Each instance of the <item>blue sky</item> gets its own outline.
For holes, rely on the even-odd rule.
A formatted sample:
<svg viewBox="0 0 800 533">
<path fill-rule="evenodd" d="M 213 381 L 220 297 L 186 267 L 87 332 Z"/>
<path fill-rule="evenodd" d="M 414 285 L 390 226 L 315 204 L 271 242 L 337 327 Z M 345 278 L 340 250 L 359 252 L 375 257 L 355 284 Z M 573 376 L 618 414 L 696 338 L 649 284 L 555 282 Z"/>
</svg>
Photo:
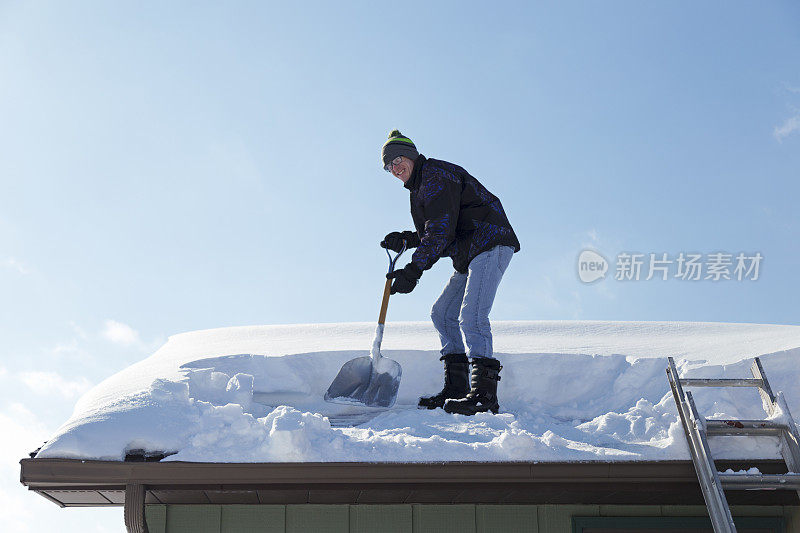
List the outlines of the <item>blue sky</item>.
<svg viewBox="0 0 800 533">
<path fill-rule="evenodd" d="M 800 231 L 796 207 L 800 184 L 800 6 L 795 2 L 602 2 L 503 3 L 490 9 L 480 2 L 402 3 L 389 12 L 382 3 L 156 3 L 0 2 L 0 296 L 3 302 L 0 324 L 0 417 L 19 432 L 2 447 L 12 459 L 35 447 L 67 417 L 82 390 L 154 351 L 169 335 L 190 330 L 247 324 L 375 321 L 387 260 L 377 244 L 386 232 L 411 228 L 406 190 L 380 168 L 379 147 L 395 126 L 414 140 L 422 154 L 463 165 L 501 199 L 522 244 L 501 285 L 493 313 L 495 319 L 677 320 L 799 324 L 795 287 Z M 760 253 L 764 257 L 758 281 L 615 281 L 613 261 L 619 253 Z M 122 511 L 61 510 L 13 484 L 0 486 L 15 502 L 32 532 L 53 522 L 75 531 L 92 516 L 101 532 L 119 530 Z M 452 270 L 445 259 L 427 272 L 412 295 L 391 298 L 388 320 L 423 320 Z M 585 247 L 600 251 L 613 265 L 609 277 L 589 285 L 578 281 L 576 259 Z M 16 479 L 15 460 L 3 467 L 3 478 Z"/>
</svg>

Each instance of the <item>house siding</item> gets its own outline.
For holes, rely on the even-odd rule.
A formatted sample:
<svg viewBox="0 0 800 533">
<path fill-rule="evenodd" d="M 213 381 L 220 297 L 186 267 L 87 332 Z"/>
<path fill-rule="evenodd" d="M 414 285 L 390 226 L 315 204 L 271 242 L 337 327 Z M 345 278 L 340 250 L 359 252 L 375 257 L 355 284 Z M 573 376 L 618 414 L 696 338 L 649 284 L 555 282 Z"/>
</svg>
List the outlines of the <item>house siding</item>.
<svg viewBox="0 0 800 533">
<path fill-rule="evenodd" d="M 439 505 L 418 504 L 408 505 L 325 505 L 301 504 L 297 505 L 147 505 L 146 517 L 150 533 L 404 533 L 541 533 L 572 533 L 572 517 L 654 517 L 707 516 L 705 506 L 650 505 Z M 783 517 L 786 528 L 784 533 L 800 533 L 800 506 L 733 506 L 733 516 L 750 517 Z"/>
</svg>

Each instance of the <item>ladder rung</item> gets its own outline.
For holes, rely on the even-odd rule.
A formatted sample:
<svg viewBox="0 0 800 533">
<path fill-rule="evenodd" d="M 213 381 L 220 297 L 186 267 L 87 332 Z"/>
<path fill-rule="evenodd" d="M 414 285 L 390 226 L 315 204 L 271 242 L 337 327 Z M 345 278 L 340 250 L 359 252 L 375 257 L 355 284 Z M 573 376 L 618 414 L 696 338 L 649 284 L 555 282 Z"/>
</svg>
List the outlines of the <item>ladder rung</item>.
<svg viewBox="0 0 800 533">
<path fill-rule="evenodd" d="M 764 382 L 760 379 L 753 378 L 731 379 L 713 379 L 691 378 L 681 378 L 680 382 L 683 386 L 698 387 L 762 387 Z"/>
<path fill-rule="evenodd" d="M 777 489 L 800 490 L 800 474 L 795 473 L 779 474 L 744 474 L 718 473 L 721 482 L 725 489 L 756 490 L 773 490 Z"/>
<path fill-rule="evenodd" d="M 753 435 L 757 436 L 764 435 L 778 436 L 784 431 L 788 430 L 788 425 L 767 420 L 712 420 L 706 419 L 706 433 L 710 436 Z"/>
</svg>

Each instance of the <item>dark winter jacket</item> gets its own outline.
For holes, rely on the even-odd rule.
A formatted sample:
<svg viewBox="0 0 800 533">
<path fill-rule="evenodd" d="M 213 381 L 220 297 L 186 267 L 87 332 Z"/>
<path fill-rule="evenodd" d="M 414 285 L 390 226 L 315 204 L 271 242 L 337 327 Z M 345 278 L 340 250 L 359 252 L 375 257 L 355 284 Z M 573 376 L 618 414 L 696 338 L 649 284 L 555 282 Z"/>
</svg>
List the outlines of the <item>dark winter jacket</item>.
<svg viewBox="0 0 800 533">
<path fill-rule="evenodd" d="M 515 252 L 520 250 L 520 244 L 507 218 L 499 199 L 492 194 L 475 178 L 460 166 L 444 161 L 426 158 L 420 154 L 415 161 L 412 175 L 404 186 L 410 190 L 411 212 L 419 240 L 409 244 L 418 246 L 412 257 L 412 263 L 422 271 L 429 269 L 441 257 L 451 257 L 456 271 L 466 273 L 470 261 L 479 254 L 498 245 L 512 246 Z"/>
</svg>

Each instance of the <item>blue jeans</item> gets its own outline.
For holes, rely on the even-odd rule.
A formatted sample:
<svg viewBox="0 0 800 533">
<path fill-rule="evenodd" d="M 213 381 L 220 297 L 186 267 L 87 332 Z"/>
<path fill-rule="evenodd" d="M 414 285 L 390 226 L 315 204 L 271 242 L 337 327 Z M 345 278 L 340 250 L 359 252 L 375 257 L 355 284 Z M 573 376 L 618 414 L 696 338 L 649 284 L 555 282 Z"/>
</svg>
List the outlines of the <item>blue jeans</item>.
<svg viewBox="0 0 800 533">
<path fill-rule="evenodd" d="M 499 283 L 509 264 L 514 252 L 513 248 L 508 246 L 497 246 L 478 255 L 470 262 L 467 273 L 454 272 L 441 295 L 434 304 L 431 311 L 431 318 L 440 338 L 442 346 L 441 353 L 445 355 L 455 353 L 467 353 L 469 357 L 493 357 L 492 339 L 489 316 Z M 467 347 L 466 351 L 462 339 L 462 330 Z"/>
</svg>

